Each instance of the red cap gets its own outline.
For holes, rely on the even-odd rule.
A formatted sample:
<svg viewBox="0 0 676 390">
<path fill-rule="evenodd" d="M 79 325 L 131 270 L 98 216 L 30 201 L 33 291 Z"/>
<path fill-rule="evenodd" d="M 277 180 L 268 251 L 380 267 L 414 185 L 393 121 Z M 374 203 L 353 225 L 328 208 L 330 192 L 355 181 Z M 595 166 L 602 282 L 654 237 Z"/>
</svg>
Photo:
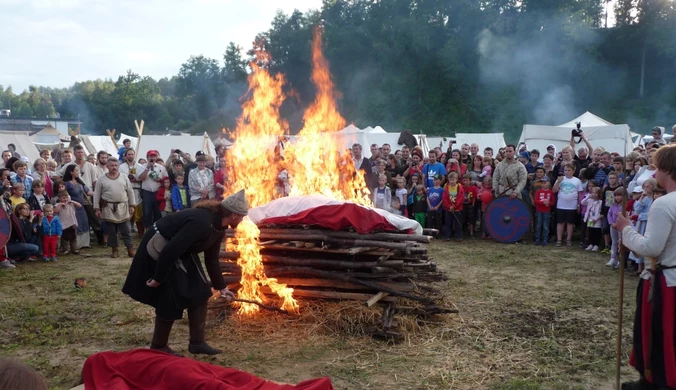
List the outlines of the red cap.
<svg viewBox="0 0 676 390">
<path fill-rule="evenodd" d="M 148 150 L 146 156 L 147 157 L 148 157 L 153 154 L 157 156 L 159 156 L 159 155 L 158 151 L 154 150 Z"/>
</svg>

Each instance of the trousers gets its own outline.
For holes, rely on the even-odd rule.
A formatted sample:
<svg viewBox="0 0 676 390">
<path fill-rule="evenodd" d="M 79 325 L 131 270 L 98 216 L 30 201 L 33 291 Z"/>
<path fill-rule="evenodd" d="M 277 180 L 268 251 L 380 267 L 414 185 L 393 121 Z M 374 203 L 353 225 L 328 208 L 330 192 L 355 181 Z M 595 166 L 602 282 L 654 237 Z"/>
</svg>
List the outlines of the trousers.
<svg viewBox="0 0 676 390">
<path fill-rule="evenodd" d="M 131 234 L 131 226 L 128 221 L 126 221 L 119 223 L 115 223 L 110 221 L 106 221 L 106 225 L 108 229 L 108 246 L 115 248 L 118 247 L 118 232 L 122 235 L 122 239 L 124 243 L 126 248 L 132 248 L 133 246 Z"/>
<path fill-rule="evenodd" d="M 550 223 L 551 216 L 551 212 L 547 211 L 548 212 L 536 212 L 535 241 L 548 241 L 549 237 Z"/>
<path fill-rule="evenodd" d="M 60 236 L 54 235 L 51 235 L 42 237 L 43 251 L 43 257 L 51 258 L 55 258 L 57 255 L 57 246 Z"/>
</svg>

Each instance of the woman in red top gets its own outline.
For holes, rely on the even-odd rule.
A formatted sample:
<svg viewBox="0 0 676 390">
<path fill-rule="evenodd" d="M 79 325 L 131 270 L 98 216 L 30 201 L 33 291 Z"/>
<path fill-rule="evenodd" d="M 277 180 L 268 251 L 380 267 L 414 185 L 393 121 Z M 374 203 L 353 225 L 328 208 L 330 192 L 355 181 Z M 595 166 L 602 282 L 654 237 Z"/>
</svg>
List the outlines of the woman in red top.
<svg viewBox="0 0 676 390">
<path fill-rule="evenodd" d="M 412 163 L 404 172 L 403 176 L 404 175 L 410 183 L 410 179 L 413 174 L 418 174 L 419 178 L 422 177 L 422 171 L 423 165 L 421 162 L 423 157 L 416 151 L 411 153 Z"/>
<path fill-rule="evenodd" d="M 457 173 L 459 177 L 463 177 L 467 171 L 467 165 L 462 163 L 461 162 L 461 151 L 456 149 L 451 152 L 451 158 L 447 161 L 446 165 L 446 169 L 447 173 L 453 172 Z"/>
</svg>

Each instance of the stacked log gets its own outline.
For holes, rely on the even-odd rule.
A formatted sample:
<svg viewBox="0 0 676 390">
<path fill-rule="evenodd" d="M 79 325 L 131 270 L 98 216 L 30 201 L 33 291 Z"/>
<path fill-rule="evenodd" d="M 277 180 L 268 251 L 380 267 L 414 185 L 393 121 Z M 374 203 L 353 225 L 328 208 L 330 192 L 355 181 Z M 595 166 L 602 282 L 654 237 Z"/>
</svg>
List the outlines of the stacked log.
<svg viewBox="0 0 676 390">
<path fill-rule="evenodd" d="M 394 303 L 406 301 L 414 303 L 413 307 L 401 308 L 398 312 L 407 311 L 419 315 L 457 312 L 442 305 L 442 295 L 432 283 L 444 280 L 445 276 L 429 256 L 427 246 L 431 240 L 431 235 L 418 235 L 401 232 L 385 232 L 361 234 L 355 232 L 296 228 L 260 227 L 260 248 L 266 275 L 294 288 L 294 298 L 307 299 L 357 300 L 370 307 L 378 303 L 384 304 L 383 321 L 385 336 L 390 332 L 391 317 L 395 312 Z M 235 252 L 221 252 L 221 267 L 225 279 L 231 289 L 237 289 L 241 274 L 237 261 L 239 254 Z"/>
</svg>

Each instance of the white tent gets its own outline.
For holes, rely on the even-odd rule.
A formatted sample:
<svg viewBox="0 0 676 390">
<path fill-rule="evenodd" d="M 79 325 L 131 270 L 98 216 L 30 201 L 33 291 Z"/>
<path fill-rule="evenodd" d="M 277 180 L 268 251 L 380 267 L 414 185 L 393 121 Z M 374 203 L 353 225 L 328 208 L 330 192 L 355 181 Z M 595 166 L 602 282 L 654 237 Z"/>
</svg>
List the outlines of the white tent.
<svg viewBox="0 0 676 390">
<path fill-rule="evenodd" d="M 10 142 L 16 146 L 16 151 L 22 156 L 28 157 L 31 163 L 40 157 L 38 149 L 33 143 L 28 133 L 20 131 L 2 131 L 0 134 L 0 145 L 4 150 Z"/>
<path fill-rule="evenodd" d="M 456 139 L 456 145 L 458 149 L 464 144 L 468 144 L 471 145 L 475 143 L 480 147 L 479 155 L 483 155 L 483 150 L 487 147 L 492 147 L 495 156 L 499 149 L 506 146 L 504 138 L 504 133 L 456 133 L 455 137 Z"/>
<path fill-rule="evenodd" d="M 123 133 L 120 133 L 120 137 L 117 143 L 119 148 L 123 146 L 123 140 L 128 139 L 130 140 L 132 144 L 132 148 L 136 150 L 137 148 L 138 137 L 131 136 Z"/>
<path fill-rule="evenodd" d="M 117 145 L 113 143 L 113 141 L 110 136 L 101 136 L 85 135 L 81 135 L 80 138 L 85 147 L 90 154 L 96 154 L 100 151 L 104 151 L 110 154 L 115 157 L 117 157 L 118 149 Z"/>
<path fill-rule="evenodd" d="M 202 151 L 214 158 L 216 155 L 214 145 L 210 139 L 206 132 L 201 136 L 190 136 L 154 135 L 143 135 L 141 139 L 141 147 L 137 154 L 137 158 L 145 158 L 148 150 L 157 150 L 161 158 L 166 160 L 169 156 L 172 149 L 179 149 L 183 152 L 187 152 L 194 158 L 197 151 Z M 133 139 L 131 144 L 136 145 Z"/>
<path fill-rule="evenodd" d="M 33 142 L 40 143 L 49 144 L 60 143 L 61 139 L 65 139 L 69 138 L 60 133 L 56 128 L 52 127 L 51 123 L 48 123 L 44 128 L 35 134 L 30 137 Z"/>
<path fill-rule="evenodd" d="M 596 127 L 613 125 L 611 122 L 607 121 L 588 111 L 576 118 L 570 121 L 560 125 L 557 127 L 563 127 L 571 129 L 575 128 L 577 123 L 580 123 L 583 130 L 587 127 Z"/>
<path fill-rule="evenodd" d="M 631 152 L 634 147 L 628 125 L 624 124 L 620 125 L 607 125 L 595 127 L 587 127 L 583 128 L 586 137 L 594 147 L 602 147 L 608 151 L 615 152 L 625 155 Z M 524 125 L 520 140 L 520 142 L 525 142 L 529 149 L 537 149 L 543 152 L 549 144 L 553 144 L 558 151 L 570 143 L 571 130 L 567 127 L 534 125 Z"/>
</svg>

